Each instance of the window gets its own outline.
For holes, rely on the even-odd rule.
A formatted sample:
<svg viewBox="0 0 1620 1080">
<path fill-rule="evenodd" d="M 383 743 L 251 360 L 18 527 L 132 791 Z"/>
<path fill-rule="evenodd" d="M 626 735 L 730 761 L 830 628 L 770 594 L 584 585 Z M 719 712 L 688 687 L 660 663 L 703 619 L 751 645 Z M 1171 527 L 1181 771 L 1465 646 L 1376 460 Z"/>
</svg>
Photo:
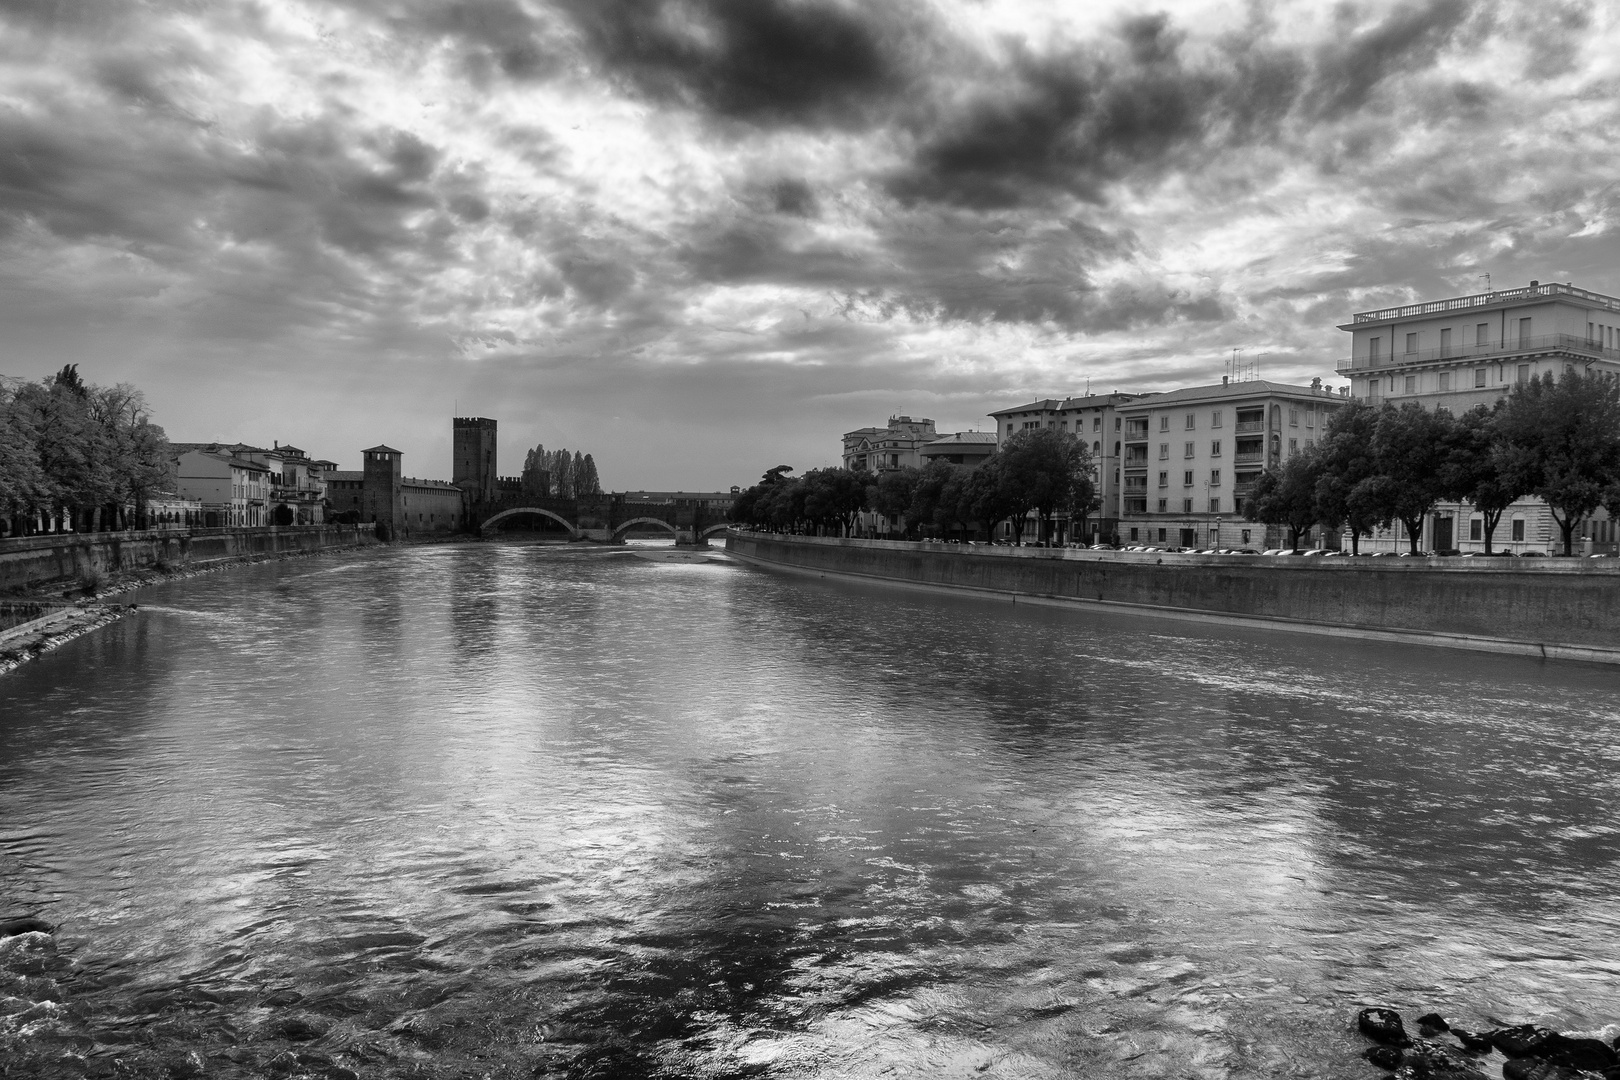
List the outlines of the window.
<svg viewBox="0 0 1620 1080">
<path fill-rule="evenodd" d="M 1211 487 L 1219 487 L 1222 483 L 1221 469 L 1213 469 L 1210 473 L 1210 479 L 1209 483 Z"/>
<path fill-rule="evenodd" d="M 1418 350 L 1418 333 L 1407 333 L 1405 337 L 1405 350 L 1406 354 L 1415 354 Z"/>
<path fill-rule="evenodd" d="M 1214 428 L 1220 428 L 1222 425 L 1222 410 L 1213 410 L 1211 416 L 1211 426 Z"/>
<path fill-rule="evenodd" d="M 1160 427 L 1161 431 L 1169 431 L 1169 416 L 1166 414 L 1160 417 L 1161 422 Z"/>
<path fill-rule="evenodd" d="M 1520 318 L 1518 327 L 1519 335 L 1519 344 L 1522 348 L 1530 343 L 1531 338 L 1532 318 Z"/>
<path fill-rule="evenodd" d="M 1316 414 L 1314 406 L 1307 406 L 1305 410 L 1305 419 L 1307 428 L 1313 428 L 1315 425 L 1315 418 Z"/>
<path fill-rule="evenodd" d="M 1121 445 L 1119 441 L 1116 441 L 1114 449 L 1114 456 L 1119 456 L 1120 452 Z"/>
<path fill-rule="evenodd" d="M 1093 418 L 1093 431 L 1100 431 L 1102 427 L 1102 417 L 1099 415 Z"/>
<path fill-rule="evenodd" d="M 1191 458 L 1195 456 L 1195 443 L 1190 441 L 1185 443 L 1184 444 L 1184 458 Z"/>
<path fill-rule="evenodd" d="M 1186 470 L 1184 473 L 1184 486 L 1191 487 L 1194 482 L 1194 474 L 1193 470 Z"/>
<path fill-rule="evenodd" d="M 1487 373 L 1487 369 L 1483 368 L 1476 368 L 1474 374 L 1474 387 L 1486 387 Z"/>
<path fill-rule="evenodd" d="M 1525 538 L 1525 522 L 1523 518 L 1515 518 L 1511 524 L 1511 540 L 1514 542 L 1523 542 Z"/>
<path fill-rule="evenodd" d="M 1220 504 L 1221 500 L 1217 497 L 1210 497 L 1208 505 L 1208 513 L 1220 513 Z"/>
<path fill-rule="evenodd" d="M 1417 387 L 1417 377 L 1414 375 L 1407 375 L 1404 380 L 1404 392 L 1408 394 L 1412 394 L 1416 393 Z"/>
<path fill-rule="evenodd" d="M 1100 442 L 1094 440 L 1093 447 L 1093 454 L 1100 454 Z"/>
<path fill-rule="evenodd" d="M 1470 528 L 1469 539 L 1472 541 L 1481 541 L 1483 538 L 1483 523 L 1481 517 L 1475 516 L 1470 518 Z"/>
<path fill-rule="evenodd" d="M 1163 542 L 1166 540 L 1167 532 L 1163 527 L 1157 530 L 1159 542 Z"/>
<path fill-rule="evenodd" d="M 1222 440 L 1214 440 L 1211 444 L 1211 457 L 1222 457 Z"/>
<path fill-rule="evenodd" d="M 1476 327 L 1476 334 L 1475 343 L 1476 347 L 1488 347 L 1490 343 L 1489 336 L 1489 323 L 1479 323 Z"/>
<path fill-rule="evenodd" d="M 1290 456 L 1298 451 L 1298 440 L 1291 438 L 1288 443 L 1288 449 Z"/>
<path fill-rule="evenodd" d="M 1299 416 L 1300 414 L 1298 409 L 1289 409 L 1289 423 L 1291 427 L 1299 427 Z"/>
<path fill-rule="evenodd" d="M 1189 412 L 1185 417 L 1185 428 L 1189 430 L 1194 430 L 1196 425 L 1194 413 Z"/>
<path fill-rule="evenodd" d="M 1168 500 L 1165 498 L 1159 498 L 1157 505 L 1158 512 L 1167 512 Z"/>
<path fill-rule="evenodd" d="M 1375 400 L 1378 396 L 1380 380 L 1376 378 L 1372 378 L 1367 381 L 1367 397 Z"/>
<path fill-rule="evenodd" d="M 1013 433 L 1014 429 L 1014 425 L 1010 421 L 1007 425 L 1007 432 L 1009 435 Z"/>
<path fill-rule="evenodd" d="M 1242 543 L 1247 544 L 1251 542 L 1251 530 L 1247 529 L 1243 529 L 1241 532 L 1241 537 Z"/>
<path fill-rule="evenodd" d="M 1517 366 L 1517 382 L 1522 384 L 1529 382 L 1530 372 L 1530 366 L 1527 364 L 1522 364 Z"/>
<path fill-rule="evenodd" d="M 1115 430 L 1119 432 L 1121 425 L 1121 420 L 1118 416 L 1115 419 Z"/>
<path fill-rule="evenodd" d="M 1182 499 L 1182 513 L 1192 513 L 1194 500 L 1190 497 Z"/>
<path fill-rule="evenodd" d="M 1452 341 L 1452 330 L 1449 328 L 1443 328 L 1440 332 L 1440 340 L 1439 344 L 1442 355 L 1448 354 Z"/>
<path fill-rule="evenodd" d="M 1134 527 L 1130 529 L 1130 539 L 1133 541 L 1139 540 L 1138 529 Z"/>
<path fill-rule="evenodd" d="M 1450 372 L 1440 372 L 1438 378 L 1438 387 L 1439 391 L 1444 392 L 1450 391 L 1452 388 L 1451 384 L 1452 376 Z"/>
<path fill-rule="evenodd" d="M 1381 337 L 1372 337 L 1369 342 L 1369 359 L 1375 361 L 1379 357 L 1381 345 Z"/>
<path fill-rule="evenodd" d="M 1169 460 L 1169 443 L 1161 443 L 1159 446 L 1159 460 Z"/>
<path fill-rule="evenodd" d="M 1158 475 L 1158 487 L 1168 487 L 1168 471 L 1160 471 Z"/>
</svg>

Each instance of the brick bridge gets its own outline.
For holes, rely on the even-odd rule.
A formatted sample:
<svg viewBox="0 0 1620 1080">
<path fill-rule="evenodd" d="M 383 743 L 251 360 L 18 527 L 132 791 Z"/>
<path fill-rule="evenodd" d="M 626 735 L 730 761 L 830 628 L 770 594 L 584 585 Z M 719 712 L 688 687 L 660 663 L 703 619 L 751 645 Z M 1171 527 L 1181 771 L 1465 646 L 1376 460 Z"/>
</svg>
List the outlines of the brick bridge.
<svg viewBox="0 0 1620 1080">
<path fill-rule="evenodd" d="M 479 528 L 483 535 L 490 536 L 505 522 L 523 515 L 551 519 L 568 531 L 571 539 L 615 543 L 622 542 L 625 532 L 638 527 L 660 528 L 674 535 L 677 544 L 702 544 L 711 536 L 724 530 L 730 524 L 724 512 L 708 508 L 695 501 L 679 501 L 663 503 L 629 502 L 621 497 L 605 496 L 576 499 L 538 499 L 522 496 L 512 496 L 496 505 L 485 507 Z"/>
</svg>

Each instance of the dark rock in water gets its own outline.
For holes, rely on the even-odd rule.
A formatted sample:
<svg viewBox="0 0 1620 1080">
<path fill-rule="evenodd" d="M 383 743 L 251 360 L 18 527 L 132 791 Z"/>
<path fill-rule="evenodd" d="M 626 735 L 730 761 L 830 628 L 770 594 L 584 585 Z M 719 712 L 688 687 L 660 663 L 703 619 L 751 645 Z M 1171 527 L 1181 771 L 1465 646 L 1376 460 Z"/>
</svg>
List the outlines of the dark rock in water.
<svg viewBox="0 0 1620 1080">
<path fill-rule="evenodd" d="M 1403 1047 L 1411 1045 L 1411 1041 L 1405 1031 L 1401 1016 L 1392 1009 L 1374 1007 L 1361 1010 L 1358 1014 L 1358 1028 L 1363 1034 L 1377 1042 L 1390 1046 Z"/>
<path fill-rule="evenodd" d="M 25 917 L 0 921 L 0 938 L 4 938 L 31 932 L 50 934 L 54 933 L 55 927 L 44 920 L 33 917 Z"/>
<path fill-rule="evenodd" d="M 283 1007 L 296 1004 L 302 1000 L 304 995 L 296 991 L 288 990 L 283 990 L 271 994 L 264 999 L 262 1004 L 268 1007 Z"/>
<path fill-rule="evenodd" d="M 1510 1060 L 1503 1065 L 1502 1073 L 1505 1080 L 1587 1080 L 1588 1075 L 1578 1070 L 1532 1057 L 1525 1057 Z"/>
<path fill-rule="evenodd" d="M 1445 1019 L 1435 1012 L 1418 1017 L 1415 1022 L 1418 1026 L 1421 1034 L 1426 1037 L 1431 1037 L 1450 1030 L 1449 1025 Z"/>
<path fill-rule="evenodd" d="M 1557 1033 L 1534 1025 L 1519 1025 L 1512 1027 L 1494 1030 L 1488 1036 L 1493 1046 L 1511 1058 L 1537 1056 L 1548 1039 L 1555 1037 Z"/>
<path fill-rule="evenodd" d="M 1544 1041 L 1536 1056 L 1555 1064 L 1567 1066 L 1575 1069 L 1600 1072 L 1620 1065 L 1620 1054 L 1600 1040 L 1591 1038 L 1571 1038 L 1558 1033 Z"/>
<path fill-rule="evenodd" d="M 1372 1064 L 1387 1071 L 1393 1071 L 1400 1067 L 1404 1056 L 1401 1049 L 1389 1046 L 1375 1046 L 1367 1049 L 1362 1056 Z"/>
<path fill-rule="evenodd" d="M 1485 1074 L 1478 1069 L 1473 1061 L 1458 1050 L 1450 1046 L 1419 1041 L 1405 1054 L 1405 1062 L 1396 1074 L 1398 1080 L 1486 1080 Z"/>
<path fill-rule="evenodd" d="M 1493 1047 L 1490 1034 L 1485 1032 L 1475 1032 L 1464 1029 L 1452 1027 L 1449 1032 L 1460 1040 L 1466 1050 L 1476 1053 L 1485 1053 L 1490 1051 Z"/>
</svg>

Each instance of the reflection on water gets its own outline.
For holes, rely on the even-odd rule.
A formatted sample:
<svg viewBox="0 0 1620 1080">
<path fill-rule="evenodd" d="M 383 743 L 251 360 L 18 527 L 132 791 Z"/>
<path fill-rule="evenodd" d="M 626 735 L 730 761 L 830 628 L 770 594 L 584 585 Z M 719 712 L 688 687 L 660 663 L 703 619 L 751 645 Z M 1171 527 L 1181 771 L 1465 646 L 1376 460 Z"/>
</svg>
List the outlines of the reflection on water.
<svg viewBox="0 0 1620 1080">
<path fill-rule="evenodd" d="M 1363 1002 L 1591 1029 L 1620 1018 L 1616 787 L 1615 673 L 1597 668 L 1236 631 L 849 586 L 728 566 L 652 562 L 607 549 L 466 543 L 265 566 L 150 590 L 138 615 L 60 649 L 0 683 L 0 914 L 36 910 L 61 923 L 97 1046 L 138 1062 L 196 1048 L 213 1076 L 255 1075 L 286 1049 L 358 1074 L 608 1076 L 1341 1076 L 1360 1045 L 1347 1021 Z"/>
</svg>

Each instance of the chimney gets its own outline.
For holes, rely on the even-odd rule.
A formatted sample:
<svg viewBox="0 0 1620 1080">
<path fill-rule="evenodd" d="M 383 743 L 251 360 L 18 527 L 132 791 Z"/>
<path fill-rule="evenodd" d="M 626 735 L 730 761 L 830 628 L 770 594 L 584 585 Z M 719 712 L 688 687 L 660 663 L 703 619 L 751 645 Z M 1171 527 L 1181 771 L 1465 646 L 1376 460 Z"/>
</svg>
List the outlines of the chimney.
<svg viewBox="0 0 1620 1080">
<path fill-rule="evenodd" d="M 1319 392 L 1321 389 L 1322 381 L 1320 377 L 1314 377 L 1311 384 L 1311 389 L 1315 392 Z"/>
<path fill-rule="evenodd" d="M 1223 374 L 1223 380 L 1222 385 L 1224 386 L 1229 385 L 1229 376 Z"/>
<path fill-rule="evenodd" d="M 1530 287 L 1534 288 L 1539 286 L 1540 284 L 1539 280 L 1532 279 L 1530 283 Z"/>
</svg>

